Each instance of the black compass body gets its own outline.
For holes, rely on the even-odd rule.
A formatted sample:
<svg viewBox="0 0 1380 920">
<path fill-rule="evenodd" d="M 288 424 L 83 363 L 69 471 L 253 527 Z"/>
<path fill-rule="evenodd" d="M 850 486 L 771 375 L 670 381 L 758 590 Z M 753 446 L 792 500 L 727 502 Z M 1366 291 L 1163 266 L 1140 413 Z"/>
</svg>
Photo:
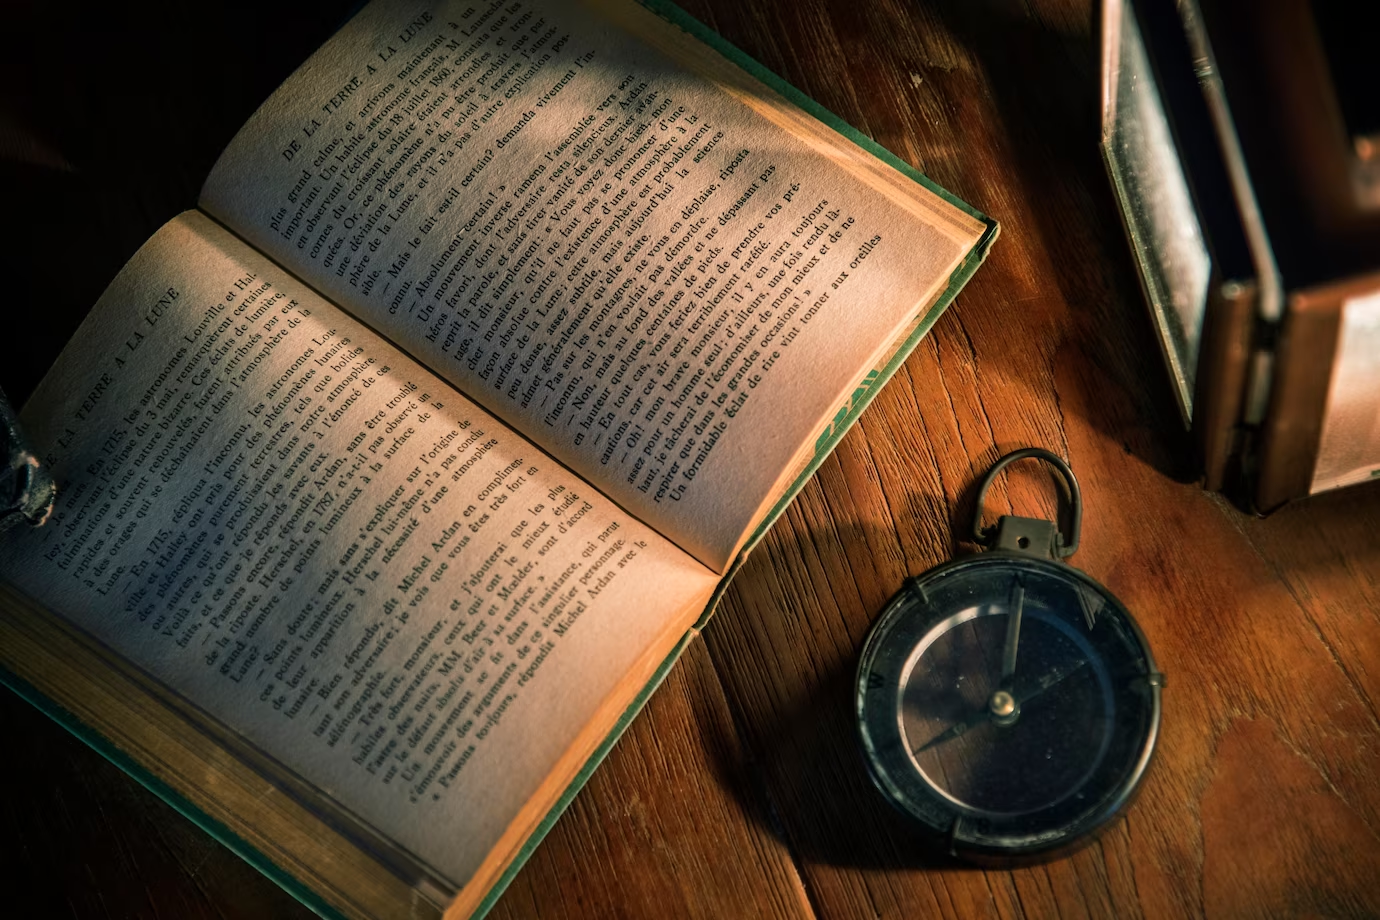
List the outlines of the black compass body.
<svg viewBox="0 0 1380 920">
<path fill-rule="evenodd" d="M 1063 542 L 1050 522 L 1007 517 L 987 537 L 1003 548 L 947 563 L 911 580 L 883 611 L 863 649 L 856 688 L 856 708 L 864 756 L 875 784 L 894 806 L 940 836 L 952 855 L 987 863 L 1020 862 L 1055 857 L 1087 841 L 1113 821 L 1131 801 L 1152 757 L 1159 730 L 1162 679 L 1143 635 L 1122 604 L 1095 580 L 1055 558 Z"/>
</svg>

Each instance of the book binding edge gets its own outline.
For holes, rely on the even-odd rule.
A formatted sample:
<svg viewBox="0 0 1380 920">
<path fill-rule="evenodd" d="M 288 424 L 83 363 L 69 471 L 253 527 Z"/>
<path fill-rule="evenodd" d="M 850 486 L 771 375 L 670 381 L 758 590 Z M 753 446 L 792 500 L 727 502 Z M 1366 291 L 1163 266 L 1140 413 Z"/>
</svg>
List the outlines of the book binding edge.
<svg viewBox="0 0 1380 920">
<path fill-rule="evenodd" d="M 723 595 L 751 552 L 790 505 L 885 385 L 904 363 L 987 256 L 992 243 L 1000 233 L 1000 227 L 996 222 L 984 217 L 988 227 L 974 247 L 950 276 L 949 283 L 939 297 L 883 367 L 867 375 L 849 399 L 841 418 L 835 416 L 817 440 L 813 457 L 748 539 L 720 583 L 704 612 L 694 626 L 701 631 L 712 617 Z"/>
<path fill-rule="evenodd" d="M 489 890 L 472 915 L 472 920 L 482 919 L 496 903 L 524 865 L 588 781 L 669 674 L 672 668 L 689 645 L 699 634 L 698 627 L 692 627 L 680 640 L 658 667 L 562 794 L 556 803 L 525 842 L 518 853 L 496 882 Z"/>
<path fill-rule="evenodd" d="M 786 509 L 878 393 L 910 355 L 987 256 L 1001 229 L 998 222 L 929 179 L 925 174 L 859 130 L 740 49 L 671 0 L 636 0 L 641 6 L 699 40 L 800 109 L 851 142 L 986 226 L 986 230 L 951 274 L 946 288 L 876 376 L 869 376 L 852 395 L 842 420 L 835 418 L 817 440 L 813 458 L 753 532 L 726 573 L 694 628 L 699 631 L 707 624 L 727 588 L 749 554 Z"/>
</svg>

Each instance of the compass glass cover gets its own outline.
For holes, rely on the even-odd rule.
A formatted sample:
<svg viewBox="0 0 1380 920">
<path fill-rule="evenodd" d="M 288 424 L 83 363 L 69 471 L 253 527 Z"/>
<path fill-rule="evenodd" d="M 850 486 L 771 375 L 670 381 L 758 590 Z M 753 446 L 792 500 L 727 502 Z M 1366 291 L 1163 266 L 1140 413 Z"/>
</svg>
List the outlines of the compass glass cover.
<svg viewBox="0 0 1380 920">
<path fill-rule="evenodd" d="M 1000 659 L 1013 605 L 1008 601 L 971 606 L 938 623 L 915 648 L 903 674 L 899 705 L 900 728 L 917 768 L 936 790 L 975 812 L 1015 815 L 1045 807 L 1082 789 L 1106 756 L 1116 705 L 1106 667 L 1081 631 L 1048 610 L 1027 603 L 1021 619 L 1017 671 L 1007 690 L 1015 707 L 1006 720 L 999 721 L 989 702 L 1003 687 Z M 954 734 L 955 726 L 967 726 L 976 714 L 980 719 L 960 734 Z"/>
<path fill-rule="evenodd" d="M 989 553 L 941 566 L 918 579 L 885 610 L 864 651 L 857 688 L 860 725 L 873 778 L 897 806 L 950 837 L 955 848 L 1033 853 L 1066 845 L 1109 822 L 1129 800 L 1152 751 L 1159 720 L 1158 676 L 1144 638 L 1120 603 L 1093 580 L 1063 563 Z"/>
</svg>

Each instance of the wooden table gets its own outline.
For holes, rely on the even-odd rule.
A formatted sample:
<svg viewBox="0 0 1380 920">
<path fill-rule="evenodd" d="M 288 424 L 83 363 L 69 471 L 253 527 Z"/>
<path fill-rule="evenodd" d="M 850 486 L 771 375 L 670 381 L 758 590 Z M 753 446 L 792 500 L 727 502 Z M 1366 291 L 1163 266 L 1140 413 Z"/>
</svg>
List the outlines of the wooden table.
<svg viewBox="0 0 1380 920">
<path fill-rule="evenodd" d="M 862 0 L 686 0 L 688 9 L 774 71 L 1004 225 L 991 258 L 790 509 L 739 576 L 715 619 L 508 890 L 494 917 L 903 917 L 1380 915 L 1380 485 L 1346 490 L 1255 520 L 1199 488 L 1097 151 L 1097 19 L 1092 0 Z M 1130 814 L 1093 845 L 1065 860 L 1012 872 L 971 870 L 933 859 L 869 785 L 854 738 L 849 686 L 868 625 L 905 578 L 951 556 L 972 512 L 974 481 L 1001 452 L 1041 444 L 1067 457 L 1082 480 L 1086 504 L 1083 548 L 1073 561 L 1116 593 L 1138 617 L 1169 680 L 1158 758 Z M 34 39 L 46 8 L 20 4 L 0 74 L 9 90 L 2 138 L 38 137 L 38 147 L 6 146 L 3 179 L 16 216 L 36 227 L 0 264 L 20 303 L 41 304 L 42 344 L 9 369 L 3 382 L 21 399 L 121 261 L 167 217 L 190 204 L 212 158 L 251 109 L 340 19 L 336 14 L 230 8 L 215 48 L 197 48 L 191 12 L 118 18 L 103 9 L 72 15 L 60 38 Z M 296 917 L 307 911 L 153 796 L 7 692 L 0 701 L 6 734 L 0 821 L 8 847 L 5 900 L 82 917 Z M 993 512 L 1053 513 L 1049 476 L 1019 467 L 988 499 Z M 53 85 L 13 94 L 45 70 L 42 40 L 65 46 Z M 98 202 L 79 227 L 68 204 L 84 197 Z M 274 22 L 273 42 L 252 42 L 255 29 Z M 158 80 L 181 66 L 195 79 Z"/>
</svg>

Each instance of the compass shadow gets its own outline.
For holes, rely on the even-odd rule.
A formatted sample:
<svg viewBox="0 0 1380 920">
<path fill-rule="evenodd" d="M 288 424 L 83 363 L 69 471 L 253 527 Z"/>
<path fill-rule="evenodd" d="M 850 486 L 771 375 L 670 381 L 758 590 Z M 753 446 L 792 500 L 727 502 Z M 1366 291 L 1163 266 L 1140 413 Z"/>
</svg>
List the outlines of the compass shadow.
<svg viewBox="0 0 1380 920">
<path fill-rule="evenodd" d="M 751 560 L 704 637 L 727 695 L 742 748 L 727 744 L 717 753 L 717 771 L 760 827 L 784 844 L 805 878 L 828 867 L 888 870 L 981 871 L 994 868 L 961 861 L 949 854 L 947 835 L 896 809 L 872 780 L 857 723 L 858 664 L 866 641 L 886 603 L 882 598 L 905 584 L 906 572 L 875 550 L 896 535 L 879 524 L 835 519 L 832 529 L 770 540 L 757 559 Z M 1005 754 L 980 756 L 969 741 L 991 748 L 977 733 L 993 727 L 985 715 L 1003 668 L 1004 617 L 976 614 L 966 619 L 944 619 L 946 633 L 925 644 L 928 673 L 906 679 L 902 668 L 892 676 L 924 691 L 903 701 L 906 744 L 928 738 L 915 750 L 925 772 L 942 788 L 957 789 L 957 775 L 967 784 L 1031 780 L 1073 790 L 1086 781 L 1050 771 L 1028 757 L 1031 722 L 1009 723 Z M 1060 712 L 1082 699 L 1102 699 L 1111 692 L 1103 667 L 1085 668 L 1093 653 L 1087 643 L 1063 638 L 1070 632 L 1049 610 L 1054 594 L 1042 578 L 1026 600 L 1025 656 L 1036 663 L 1033 676 L 1018 670 L 1012 692 L 1043 713 L 1057 699 Z M 828 559 L 834 586 L 844 585 L 838 566 L 851 568 L 856 595 L 839 586 L 831 603 L 807 596 L 820 587 L 811 566 Z M 759 681 L 727 663 L 741 660 L 743 641 L 754 644 L 758 666 L 769 658 L 773 693 L 764 693 Z M 1068 711 L 1051 749 L 1063 750 L 1083 736 L 1068 727 L 1100 725 L 1083 708 Z M 1000 814 L 1020 814 L 1031 803 L 1009 797 L 981 798 Z M 1045 862 L 1063 851 L 1000 861 L 1002 868 Z M 1089 612 L 1070 597 L 1060 602 L 1081 624 Z M 972 663 L 973 681 L 958 687 L 964 676 L 951 663 Z M 1070 696 L 1073 675 L 1097 685 Z M 795 569 L 779 564 L 795 553 L 803 563 Z M 994 603 L 974 597 L 964 603 L 991 608 Z M 846 547 L 871 547 L 871 554 L 849 553 Z M 1063 753 L 1057 764 L 1077 763 Z"/>
<path fill-rule="evenodd" d="M 809 864 L 876 869 L 966 870 L 975 868 L 947 855 L 943 840 L 893 809 L 873 785 L 864 760 L 851 707 L 856 655 L 838 659 L 824 679 L 811 681 L 807 692 L 785 705 L 781 715 L 752 740 L 753 759 L 757 761 L 765 787 L 732 783 L 739 794 L 755 799 L 743 803 L 746 811 L 760 821 L 768 832 L 785 843 L 806 872 Z M 740 773 L 743 765 L 723 763 L 719 768 L 725 774 Z"/>
<path fill-rule="evenodd" d="M 742 750 L 727 744 L 715 752 L 717 772 L 761 829 L 783 842 L 807 875 L 809 865 L 888 870 L 984 871 L 949 854 L 946 837 L 893 807 L 873 782 L 864 757 L 854 709 L 858 661 L 865 640 L 885 602 L 915 570 L 881 563 L 890 554 L 874 552 L 897 535 L 878 522 L 835 518 L 828 532 L 788 538 L 795 545 L 772 548 L 773 537 L 750 561 L 704 636 L 718 672 L 724 676 Z M 820 586 L 781 576 L 780 559 L 842 551 L 847 558 L 832 561 L 852 568 L 859 595 L 836 595 L 833 604 L 822 605 L 808 596 Z M 1065 518 L 1066 497 L 1043 464 L 1021 463 L 999 479 L 985 524 L 1006 510 L 1008 486 L 1020 491 L 1019 506 L 1030 504 L 1029 492 L 1048 500 L 1051 517 Z M 977 489 L 976 480 L 963 489 L 952 509 L 954 545 L 939 551 L 963 558 L 978 549 L 970 540 Z M 763 655 L 773 655 L 776 693 L 761 696 L 761 688 L 742 685 L 739 640 L 755 644 Z M 919 711 L 927 738 L 960 720 L 961 713 L 979 709 L 988 692 L 975 687 L 977 695 L 955 710 L 955 698 Z M 1000 673 L 1001 641 L 980 642 L 985 672 Z M 873 547 L 874 553 L 866 557 L 844 551 L 843 547 Z M 811 638 L 803 647 L 794 643 L 803 631 Z"/>
</svg>

